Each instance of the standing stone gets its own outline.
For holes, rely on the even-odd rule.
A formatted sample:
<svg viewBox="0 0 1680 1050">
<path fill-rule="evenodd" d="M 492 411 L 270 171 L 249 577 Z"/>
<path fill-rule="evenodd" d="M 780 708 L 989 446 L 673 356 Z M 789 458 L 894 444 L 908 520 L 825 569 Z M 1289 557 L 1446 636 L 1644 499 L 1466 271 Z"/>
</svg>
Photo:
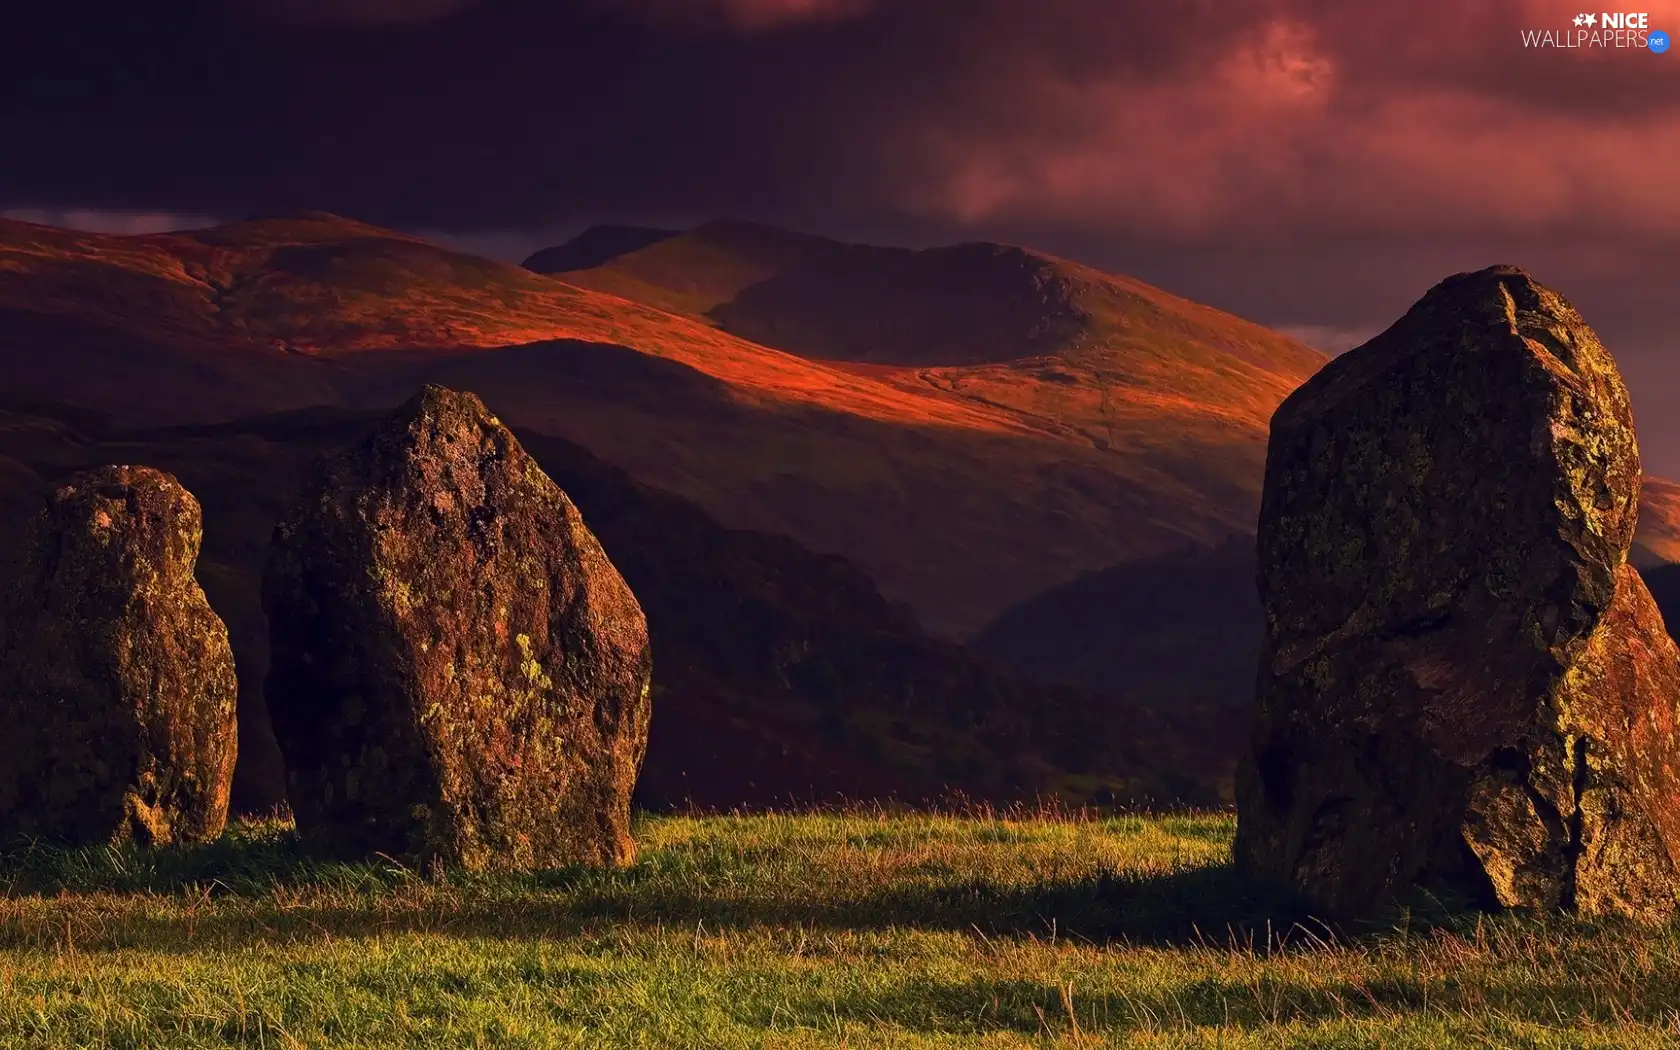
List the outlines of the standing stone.
<svg viewBox="0 0 1680 1050">
<path fill-rule="evenodd" d="M 572 504 L 476 396 L 429 386 L 358 446 L 322 462 L 301 497 L 276 529 L 262 590 L 272 638 L 266 692 L 299 831 L 312 848 L 335 854 L 385 854 L 476 869 L 629 863 L 635 854 L 628 828 L 632 788 L 646 748 L 649 719 L 650 656 L 646 623 L 638 603 Z"/>
<path fill-rule="evenodd" d="M 1673 913 L 1680 888 L 1680 658 L 1640 577 L 1627 562 L 1642 478 L 1627 391 L 1609 354 L 1569 302 L 1512 267 L 1449 277 L 1378 338 L 1334 360 L 1282 404 L 1273 419 L 1258 540 L 1258 582 L 1267 622 L 1253 743 L 1239 770 L 1236 860 L 1249 873 L 1291 885 L 1324 915 L 1366 915 L 1418 893 L 1489 907 L 1560 909 L 1659 920 Z"/>
<path fill-rule="evenodd" d="M 144 467 L 111 466 L 78 475 L 47 492 L 7 570 L 0 635 L 0 832 L 85 843 L 133 841 L 146 845 L 205 841 L 224 828 L 236 751 L 236 680 L 226 631 L 193 576 L 203 531 L 199 503 L 170 474 Z"/>
</svg>

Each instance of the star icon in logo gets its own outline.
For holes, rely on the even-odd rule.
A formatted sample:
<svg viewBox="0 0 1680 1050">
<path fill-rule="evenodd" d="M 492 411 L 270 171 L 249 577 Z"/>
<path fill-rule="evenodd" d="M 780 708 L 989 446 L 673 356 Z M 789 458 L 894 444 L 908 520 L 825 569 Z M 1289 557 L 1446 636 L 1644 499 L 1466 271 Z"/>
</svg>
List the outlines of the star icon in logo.
<svg viewBox="0 0 1680 1050">
<path fill-rule="evenodd" d="M 1577 14 L 1573 20 L 1573 24 L 1578 27 L 1583 26 L 1586 22 L 1588 17 L 1584 14 Z"/>
<path fill-rule="evenodd" d="M 1586 25 L 1590 28 L 1595 26 L 1597 22 L 1597 15 L 1590 13 L 1584 15 Z"/>
</svg>

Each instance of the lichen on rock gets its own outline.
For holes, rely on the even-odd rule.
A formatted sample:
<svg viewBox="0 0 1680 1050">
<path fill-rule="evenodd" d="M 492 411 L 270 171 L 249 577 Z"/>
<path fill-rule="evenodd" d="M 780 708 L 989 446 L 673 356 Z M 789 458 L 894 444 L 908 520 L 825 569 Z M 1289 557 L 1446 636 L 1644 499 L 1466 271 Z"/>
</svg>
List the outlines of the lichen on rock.
<svg viewBox="0 0 1680 1050">
<path fill-rule="evenodd" d="M 638 603 L 571 502 L 475 396 L 433 386 L 406 404 L 360 445 L 322 461 L 309 485 L 275 531 L 263 587 L 272 651 L 266 693 L 300 833 L 309 846 L 334 854 L 380 853 L 478 870 L 625 863 L 635 856 L 628 826 L 631 792 L 645 751 L 649 721 L 650 658 L 646 622 Z"/>
<path fill-rule="evenodd" d="M 1513 267 L 1497 267 L 1444 280 L 1382 335 L 1336 359 L 1288 398 L 1273 417 L 1258 541 L 1258 582 L 1267 617 L 1253 742 L 1239 769 L 1237 862 L 1252 874 L 1292 885 L 1324 914 L 1365 915 L 1419 892 L 1486 906 L 1666 918 L 1680 899 L 1680 658 L 1639 575 L 1627 563 L 1642 480 L 1628 393 L 1609 353 L 1567 300 Z"/>
<path fill-rule="evenodd" d="M 170 474 L 144 467 L 112 466 L 77 475 L 45 492 L 18 549 L 8 561 L 0 618 L 0 832 L 84 843 L 134 841 L 148 845 L 205 841 L 219 835 L 225 823 L 236 750 L 236 681 L 226 628 L 209 605 L 193 574 L 203 533 L 199 503 Z"/>
</svg>

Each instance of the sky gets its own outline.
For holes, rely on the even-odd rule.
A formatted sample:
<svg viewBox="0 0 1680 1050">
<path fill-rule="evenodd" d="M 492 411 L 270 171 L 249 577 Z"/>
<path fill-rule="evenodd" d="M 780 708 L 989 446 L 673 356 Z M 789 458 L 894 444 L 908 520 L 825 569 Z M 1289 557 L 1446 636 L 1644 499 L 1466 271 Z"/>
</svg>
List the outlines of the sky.
<svg viewBox="0 0 1680 1050">
<path fill-rule="evenodd" d="M 1379 331 L 1444 275 L 1500 262 L 1520 264 L 1573 300 L 1623 363 L 1650 465 L 1680 476 L 1680 370 L 1668 329 L 1680 268 L 1680 54 L 1636 46 L 1524 47 L 1524 33 L 1574 31 L 1582 0 L 1413 0 L 1395 4 L 1329 0 L 295 0 L 209 0 L 121 5 L 65 0 L 0 17 L 0 213 L 43 221 L 136 232 L 304 208 L 326 209 L 512 260 L 602 220 L 680 226 L 727 215 L 842 237 L 915 246 L 978 239 L 1019 242 L 1149 281 L 1340 351 Z M 1680 31 L 1680 0 L 1641 0 L 1649 30 Z"/>
</svg>

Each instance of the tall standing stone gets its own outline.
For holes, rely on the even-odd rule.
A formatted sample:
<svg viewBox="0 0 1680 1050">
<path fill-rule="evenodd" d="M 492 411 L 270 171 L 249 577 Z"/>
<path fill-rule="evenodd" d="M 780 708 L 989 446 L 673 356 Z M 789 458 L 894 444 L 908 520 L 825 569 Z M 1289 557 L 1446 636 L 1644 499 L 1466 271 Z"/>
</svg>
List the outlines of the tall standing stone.
<svg viewBox="0 0 1680 1050">
<path fill-rule="evenodd" d="M 145 845 L 211 840 L 225 825 L 236 747 L 236 680 L 226 631 L 193 576 L 203 532 L 198 502 L 170 474 L 144 467 L 112 466 L 78 475 L 48 491 L 7 566 L 0 635 L 0 832 L 87 843 L 133 840 Z"/>
<path fill-rule="evenodd" d="M 338 854 L 385 854 L 476 869 L 626 863 L 635 855 L 629 831 L 630 799 L 648 733 L 650 657 L 646 622 L 638 603 L 566 495 L 546 476 L 505 427 L 472 395 L 429 386 L 358 446 L 325 461 L 275 532 L 262 592 L 272 638 L 266 694 L 300 834 L 315 849 Z"/>
<path fill-rule="evenodd" d="M 1512 267 L 1449 277 L 1382 335 L 1333 361 L 1283 403 L 1273 419 L 1258 540 L 1258 583 L 1267 618 L 1253 745 L 1239 768 L 1237 862 L 1250 873 L 1292 885 L 1324 914 L 1359 916 L 1421 890 L 1481 905 L 1665 918 L 1680 895 L 1680 658 L 1641 579 L 1628 563 L 1641 479 L 1628 393 L 1609 354 L 1569 302 Z"/>
</svg>

